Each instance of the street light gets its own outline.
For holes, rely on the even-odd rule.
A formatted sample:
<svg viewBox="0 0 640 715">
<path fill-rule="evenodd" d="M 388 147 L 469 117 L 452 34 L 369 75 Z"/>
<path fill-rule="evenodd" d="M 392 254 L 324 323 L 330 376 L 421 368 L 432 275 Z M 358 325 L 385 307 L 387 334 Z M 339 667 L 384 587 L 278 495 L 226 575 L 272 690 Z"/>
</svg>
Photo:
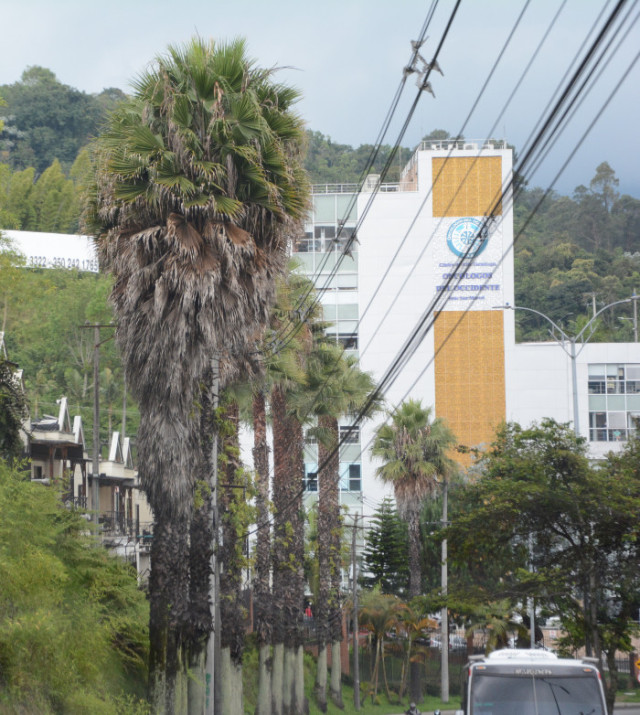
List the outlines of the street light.
<svg viewBox="0 0 640 715">
<path fill-rule="evenodd" d="M 614 306 L 633 302 L 635 308 L 636 302 L 640 296 L 634 294 L 632 297 L 612 302 L 606 305 L 596 312 L 590 320 L 583 327 L 576 336 L 571 337 L 547 315 L 537 310 L 531 308 L 506 304 L 507 305 L 494 306 L 494 309 L 522 310 L 533 313 L 545 319 L 560 333 L 562 340 L 556 338 L 558 343 L 571 360 L 573 403 L 573 413 L 574 431 L 577 437 L 580 435 L 579 425 L 578 404 L 577 379 L 576 359 L 591 337 L 593 333 L 589 334 L 586 339 L 582 340 L 584 334 L 592 325 L 602 312 Z M 582 342 L 580 349 L 576 352 L 576 344 Z M 568 350 L 565 343 L 569 343 L 569 348 Z"/>
</svg>

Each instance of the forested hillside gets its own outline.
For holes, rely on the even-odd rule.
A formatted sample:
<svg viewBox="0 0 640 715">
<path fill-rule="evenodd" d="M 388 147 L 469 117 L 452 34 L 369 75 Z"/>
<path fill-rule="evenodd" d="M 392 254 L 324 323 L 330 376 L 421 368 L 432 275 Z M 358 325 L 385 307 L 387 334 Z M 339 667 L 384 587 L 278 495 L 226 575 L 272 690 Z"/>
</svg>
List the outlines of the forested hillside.
<svg viewBox="0 0 640 715">
<path fill-rule="evenodd" d="M 594 174 L 569 197 L 552 193 L 541 202 L 544 190 L 528 186 L 518 195 L 515 208 L 515 237 L 516 303 L 544 312 L 570 333 L 576 333 L 597 308 L 640 291 L 640 200 L 620 194 L 614 168 L 605 163 L 593 168 Z M 68 233 L 78 232 L 82 200 L 82 185 L 89 168 L 88 142 L 97 132 L 107 112 L 125 95 L 117 88 L 92 96 L 62 84 L 50 70 L 33 66 L 25 71 L 20 82 L 0 87 L 4 105 L 0 107 L 0 228 Z M 90 415 L 92 342 L 81 327 L 86 322 L 110 322 L 110 311 L 106 304 L 109 285 L 108 277 L 53 271 L 11 270 L 6 252 L 0 268 L 0 329 L 5 330 L 10 355 L 24 370 L 34 414 L 55 411 L 55 399 L 66 393 L 74 411 Z M 313 183 L 355 183 L 361 180 L 373 149 L 369 144 L 355 148 L 334 142 L 319 132 L 309 130 L 306 166 Z M 104 410 L 104 438 L 122 394 L 122 376 L 112 340 L 101 346 L 101 387 Z M 592 340 L 633 340 L 632 307 L 624 305 L 603 314 Z M 395 181 L 412 150 L 403 147 L 393 157 L 391 146 L 382 146 L 369 170 L 380 174 L 387 165 L 386 181 Z M 548 339 L 548 323 L 524 312 L 518 313 L 519 339 Z M 449 137 L 445 130 L 435 130 L 426 138 L 439 139 Z"/>
</svg>

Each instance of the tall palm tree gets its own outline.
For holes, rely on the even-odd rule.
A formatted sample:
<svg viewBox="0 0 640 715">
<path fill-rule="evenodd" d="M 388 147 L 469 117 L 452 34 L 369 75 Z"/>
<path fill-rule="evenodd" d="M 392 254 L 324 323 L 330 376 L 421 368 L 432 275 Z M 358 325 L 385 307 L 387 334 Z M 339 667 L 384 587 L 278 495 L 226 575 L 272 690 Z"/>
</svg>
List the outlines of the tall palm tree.
<svg viewBox="0 0 640 715">
<path fill-rule="evenodd" d="M 274 520 L 273 567 L 274 623 L 273 633 L 274 647 L 274 661 L 272 686 L 273 713 L 285 712 L 297 715 L 307 710 L 304 693 L 303 646 L 304 557 L 304 515 L 303 511 L 304 445 L 302 421 L 305 416 L 298 410 L 300 392 L 307 388 L 303 369 L 312 345 L 312 324 L 318 310 L 312 294 L 313 289 L 308 279 L 292 271 L 287 277 L 286 285 L 279 293 L 277 308 L 271 324 L 278 335 L 286 335 L 278 350 L 284 361 L 277 360 L 278 371 L 271 374 L 274 383 L 271 393 L 271 410 L 273 426 L 273 447 L 274 463 L 273 486 Z M 284 371 L 282 362 L 287 360 L 287 355 L 293 358 L 297 371 L 289 366 Z"/>
<path fill-rule="evenodd" d="M 455 464 L 447 453 L 454 445 L 457 440 L 444 420 L 439 418 L 431 419 L 432 409 L 424 406 L 417 400 L 407 400 L 389 415 L 391 422 L 381 425 L 376 433 L 371 453 L 382 460 L 383 464 L 377 469 L 377 473 L 383 480 L 392 484 L 400 517 L 407 522 L 409 537 L 409 584 L 408 595 L 410 599 L 420 595 L 422 587 L 422 569 L 420 529 L 420 516 L 425 499 L 435 493 L 439 482 L 455 472 Z M 419 662 L 411 664 L 411 699 L 417 701 L 421 699 Z"/>
<path fill-rule="evenodd" d="M 379 408 L 379 401 L 370 399 L 376 387 L 370 375 L 359 370 L 356 357 L 346 355 L 342 347 L 328 341 L 321 333 L 317 333 L 314 349 L 307 362 L 307 389 L 303 396 L 312 403 L 303 408 L 318 416 L 318 426 L 315 431 L 318 439 L 318 570 L 319 592 L 315 612 L 318 647 L 317 670 L 315 692 L 320 710 L 326 712 L 327 668 L 327 645 L 332 644 L 331 700 L 342 708 L 340 644 L 342 638 L 341 575 L 341 525 L 339 495 L 339 418 L 358 411 L 368 403 L 368 416 Z"/>
<path fill-rule="evenodd" d="M 253 382 L 252 414 L 253 420 L 254 444 L 253 455 L 256 478 L 256 504 L 257 516 L 256 561 L 254 584 L 254 624 L 258 642 L 259 654 L 258 699 L 255 715 L 269 715 L 273 708 L 272 685 L 273 661 L 271 650 L 275 628 L 281 634 L 281 624 L 276 623 L 276 615 L 281 614 L 281 602 L 273 597 L 271 586 L 272 567 L 269 489 L 270 481 L 267 434 L 267 396 L 278 384 L 288 389 L 305 381 L 300 359 L 307 333 L 297 323 L 297 318 L 291 324 L 292 309 L 303 301 L 305 293 L 309 293 L 309 285 L 298 280 L 290 272 L 277 281 L 276 302 L 272 311 L 271 330 L 266 333 L 263 343 L 265 350 L 265 369 Z M 273 500 L 281 505 L 286 498 L 285 483 L 281 480 L 287 476 L 279 471 Z M 276 671 L 279 692 L 275 694 L 278 703 L 281 695 L 282 685 Z M 278 584 L 278 568 L 274 560 L 274 584 Z M 280 537 L 275 540 L 275 547 L 281 554 L 282 546 Z M 276 434 L 280 424 L 276 419 L 275 428 Z M 279 335 L 288 336 L 284 341 L 279 339 Z M 280 435 L 273 435 L 276 440 L 283 439 Z M 283 637 L 277 642 L 284 643 Z"/>
<path fill-rule="evenodd" d="M 117 337 L 131 387 L 139 403 L 141 423 L 138 438 L 140 477 L 155 516 L 150 585 L 151 693 L 155 713 L 180 711 L 187 673 L 183 649 L 189 614 L 183 607 L 188 602 L 188 537 L 201 449 L 200 421 L 197 413 L 202 386 L 213 353 L 222 354 L 227 366 L 255 340 L 267 319 L 274 292 L 274 278 L 283 267 L 287 237 L 305 216 L 309 189 L 300 162 L 304 126 L 291 109 L 298 93 L 273 81 L 271 72 L 257 68 L 247 57 L 244 42 L 239 40 L 220 46 L 197 38 L 183 48 L 173 47 L 136 81 L 132 98 L 118 107 L 94 147 L 95 180 L 89 190 L 85 226 L 96 238 L 102 267 L 114 273 L 112 299 L 118 321 Z"/>
</svg>

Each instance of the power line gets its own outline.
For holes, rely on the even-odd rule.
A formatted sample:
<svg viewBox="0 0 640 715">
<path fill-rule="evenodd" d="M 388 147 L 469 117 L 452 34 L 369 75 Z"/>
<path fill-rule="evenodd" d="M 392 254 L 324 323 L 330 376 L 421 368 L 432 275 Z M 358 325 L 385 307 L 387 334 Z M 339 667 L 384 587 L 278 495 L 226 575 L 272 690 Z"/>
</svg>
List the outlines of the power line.
<svg viewBox="0 0 640 715">
<path fill-rule="evenodd" d="M 565 89 L 550 115 L 544 123 L 542 128 L 536 136 L 531 147 L 519 165 L 519 168 L 526 168 L 526 162 L 536 155 L 532 152 L 542 140 L 548 128 L 552 127 L 552 121 L 565 101 L 586 66 L 617 16 L 626 0 L 620 0 L 610 16 L 607 22 L 592 45 L 587 55 L 583 60 L 574 74 L 570 83 Z M 411 336 L 408 339 L 399 354 L 400 357 L 410 349 L 409 357 L 414 353 L 418 345 L 432 326 L 433 322 L 427 326 L 426 331 L 423 331 L 423 327 L 426 320 L 434 311 L 437 303 L 438 295 L 427 309 Z M 398 355 L 395 360 L 385 374 L 383 380 L 383 384 L 379 386 L 377 393 L 384 392 L 385 383 L 391 384 L 397 378 L 397 370 L 401 367 Z M 578 145 L 571 154 L 554 180 L 555 182 L 575 153 L 580 145 L 599 117 L 606 106 L 605 103 L 583 136 Z M 635 59 L 616 87 L 610 98 L 615 94 L 630 71 L 635 61 Z M 333 451 L 325 461 L 325 464 L 343 444 L 343 439 L 334 449 Z M 467 257 L 465 254 L 460 260 L 457 267 L 452 276 L 456 275 L 460 267 Z M 357 414 L 355 423 L 358 424 L 362 419 L 363 409 Z M 555 128 L 548 130 L 554 133 L 558 131 L 559 126 L 556 124 Z M 318 473 L 320 472 L 324 465 L 319 465 Z M 421 335 L 420 340 L 416 343 L 416 337 Z M 473 244 L 472 243 L 467 252 L 468 254 Z M 513 178 L 509 184 L 513 185 Z M 579 91 L 583 91 L 584 86 Z M 405 360 L 402 364 L 407 364 Z M 601 61 L 602 55 L 598 61 Z M 502 260 L 504 260 L 504 254 Z"/>
</svg>

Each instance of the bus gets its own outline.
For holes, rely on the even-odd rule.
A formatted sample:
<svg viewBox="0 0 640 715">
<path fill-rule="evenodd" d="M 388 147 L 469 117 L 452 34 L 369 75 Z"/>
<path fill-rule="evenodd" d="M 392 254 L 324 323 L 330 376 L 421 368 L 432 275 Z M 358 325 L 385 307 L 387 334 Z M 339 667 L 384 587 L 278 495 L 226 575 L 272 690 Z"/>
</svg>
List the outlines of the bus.
<svg viewBox="0 0 640 715">
<path fill-rule="evenodd" d="M 506 649 L 493 652 L 486 656 L 470 656 L 462 698 L 462 710 L 457 711 L 456 715 L 607 715 L 602 679 L 594 659 L 585 658 L 578 660 L 557 657 L 554 653 L 545 650 Z"/>
</svg>

